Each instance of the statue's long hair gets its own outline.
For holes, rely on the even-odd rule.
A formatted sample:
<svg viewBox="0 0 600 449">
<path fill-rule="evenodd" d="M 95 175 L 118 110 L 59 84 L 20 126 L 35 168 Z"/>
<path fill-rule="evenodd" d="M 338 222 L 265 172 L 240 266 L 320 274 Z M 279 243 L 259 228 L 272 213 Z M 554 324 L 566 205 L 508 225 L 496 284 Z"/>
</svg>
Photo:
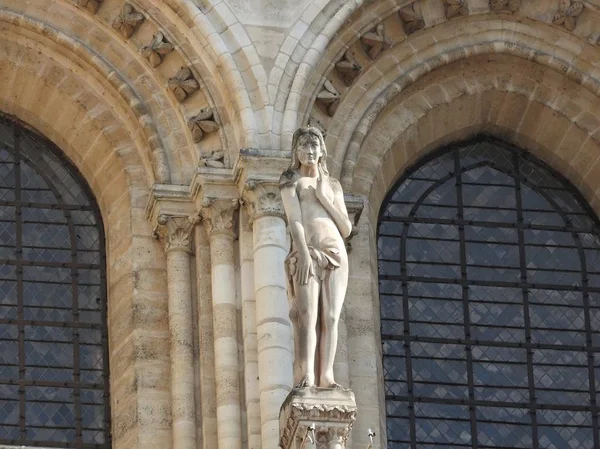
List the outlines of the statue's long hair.
<svg viewBox="0 0 600 449">
<path fill-rule="evenodd" d="M 309 126 L 299 128 L 294 132 L 292 142 L 292 160 L 287 172 L 299 170 L 301 164 L 297 154 L 297 148 L 300 138 L 306 136 L 308 137 L 313 136 L 319 139 L 321 150 L 321 156 L 318 161 L 318 163 L 322 168 L 326 176 L 329 176 L 326 160 L 327 158 L 327 152 L 323 136 L 320 130 L 314 127 Z"/>
</svg>

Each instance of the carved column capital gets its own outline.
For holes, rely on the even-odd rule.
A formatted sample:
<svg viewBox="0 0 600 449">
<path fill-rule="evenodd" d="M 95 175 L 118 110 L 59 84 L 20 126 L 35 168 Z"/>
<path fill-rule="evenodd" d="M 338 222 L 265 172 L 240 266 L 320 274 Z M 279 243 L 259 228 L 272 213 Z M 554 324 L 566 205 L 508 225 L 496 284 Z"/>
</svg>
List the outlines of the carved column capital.
<svg viewBox="0 0 600 449">
<path fill-rule="evenodd" d="M 157 217 L 158 224 L 155 230 L 155 237 L 163 239 L 165 246 L 167 252 L 174 250 L 184 251 L 189 253 L 193 252 L 191 246 L 193 229 L 197 221 L 194 217 L 182 216 L 173 216 L 162 214 Z"/>
<path fill-rule="evenodd" d="M 233 223 L 234 213 L 239 207 L 239 199 L 227 199 L 205 198 L 202 204 L 202 208 L 200 212 L 201 217 L 208 235 L 211 236 L 217 234 L 225 234 L 233 236 L 234 232 Z"/>
<path fill-rule="evenodd" d="M 285 214 L 279 190 L 279 186 L 278 182 L 249 180 L 245 183 L 242 195 L 242 201 L 247 210 L 250 217 L 250 223 L 256 219 L 265 216 L 275 216 L 285 219 Z"/>
</svg>

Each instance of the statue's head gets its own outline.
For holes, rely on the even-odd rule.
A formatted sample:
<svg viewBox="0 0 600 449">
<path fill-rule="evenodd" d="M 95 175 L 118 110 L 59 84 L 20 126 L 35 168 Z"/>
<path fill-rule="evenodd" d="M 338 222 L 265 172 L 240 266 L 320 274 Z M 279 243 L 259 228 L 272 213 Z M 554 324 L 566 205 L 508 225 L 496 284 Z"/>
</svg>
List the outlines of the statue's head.
<svg viewBox="0 0 600 449">
<path fill-rule="evenodd" d="M 290 167 L 291 170 L 298 170 L 302 164 L 309 164 L 312 162 L 311 158 L 313 157 L 312 152 L 316 153 L 316 163 L 320 165 L 326 175 L 329 175 L 326 162 L 327 156 L 327 152 L 322 134 L 319 129 L 311 126 L 298 128 L 293 135 L 292 144 L 292 161 Z"/>
</svg>

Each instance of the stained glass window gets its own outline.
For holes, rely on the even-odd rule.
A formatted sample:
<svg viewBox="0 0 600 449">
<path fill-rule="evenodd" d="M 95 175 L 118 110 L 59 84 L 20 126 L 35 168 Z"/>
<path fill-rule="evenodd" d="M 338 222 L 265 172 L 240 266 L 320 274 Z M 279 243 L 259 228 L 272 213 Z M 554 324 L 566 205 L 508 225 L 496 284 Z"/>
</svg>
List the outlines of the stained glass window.
<svg viewBox="0 0 600 449">
<path fill-rule="evenodd" d="M 600 374 L 600 231 L 598 219 L 573 187 L 549 167 L 524 152 L 494 140 L 483 137 L 477 141 L 447 148 L 415 166 L 398 182 L 381 209 L 378 233 L 379 280 L 387 425 L 388 449 L 511 448 L 600 449 L 598 425 Z"/>
<path fill-rule="evenodd" d="M 64 160 L 52 144 L 16 122 L 0 115 L 0 444 L 12 446 L 36 446 L 66 448 L 110 448 L 105 283 L 102 224 L 93 197 L 71 165 Z"/>
</svg>

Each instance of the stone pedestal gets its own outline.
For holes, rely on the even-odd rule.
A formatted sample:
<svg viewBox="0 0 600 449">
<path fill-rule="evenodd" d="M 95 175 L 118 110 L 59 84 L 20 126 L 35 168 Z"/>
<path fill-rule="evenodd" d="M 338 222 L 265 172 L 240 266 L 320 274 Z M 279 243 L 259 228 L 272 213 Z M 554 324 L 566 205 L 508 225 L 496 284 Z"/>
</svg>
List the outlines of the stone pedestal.
<svg viewBox="0 0 600 449">
<path fill-rule="evenodd" d="M 357 411 L 354 394 L 351 390 L 342 388 L 316 388 L 294 388 L 287 397 L 281 408 L 279 417 L 280 425 L 280 448 L 285 449 L 345 449 L 348 437 L 356 417 Z M 313 435 L 310 428 L 314 425 L 315 444 L 311 446 L 310 439 Z"/>
</svg>

